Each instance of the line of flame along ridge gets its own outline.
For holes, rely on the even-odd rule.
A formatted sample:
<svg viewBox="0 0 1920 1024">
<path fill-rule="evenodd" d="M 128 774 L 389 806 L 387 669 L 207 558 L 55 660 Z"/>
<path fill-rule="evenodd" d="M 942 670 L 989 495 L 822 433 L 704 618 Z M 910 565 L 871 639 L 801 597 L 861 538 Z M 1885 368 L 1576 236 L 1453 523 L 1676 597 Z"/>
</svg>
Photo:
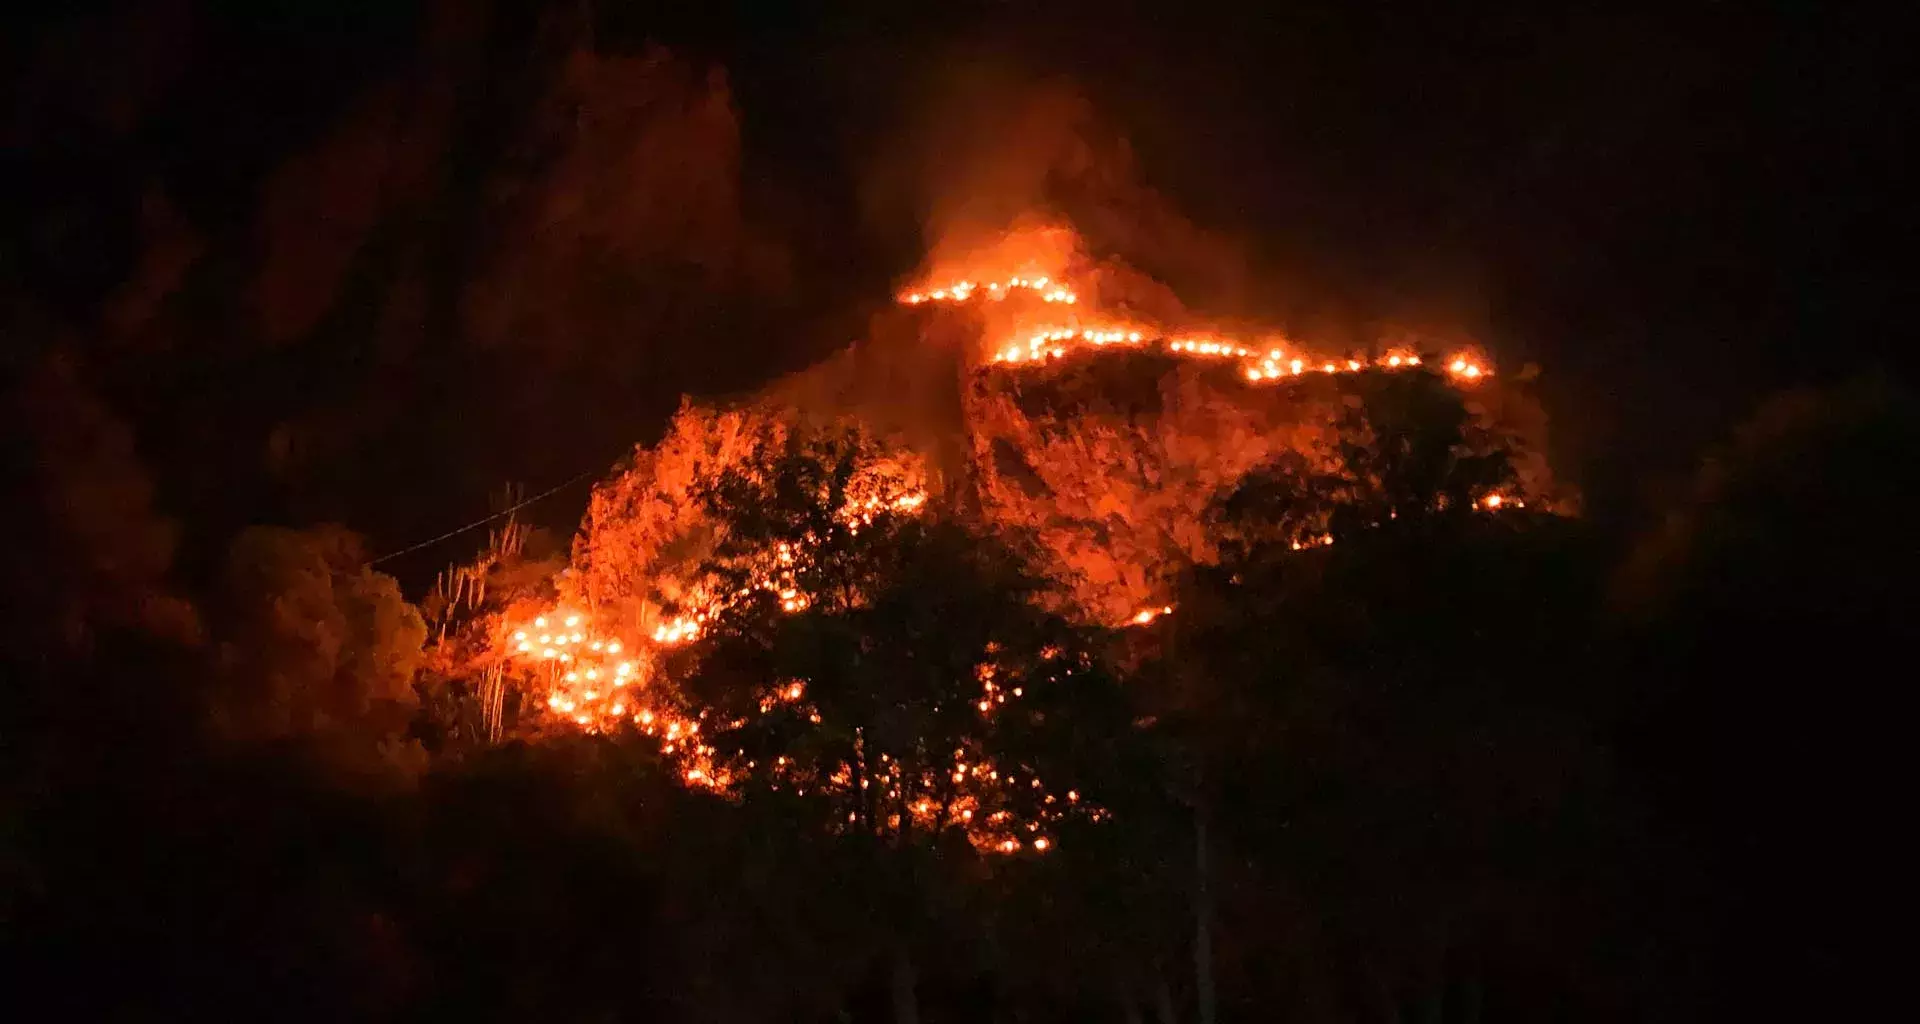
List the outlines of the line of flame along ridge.
<svg viewBox="0 0 1920 1024">
<path fill-rule="evenodd" d="M 1246 382 L 1261 383 L 1314 373 L 1334 374 L 1356 372 L 1370 368 L 1389 370 L 1412 369 L 1426 364 L 1422 354 L 1409 349 L 1393 349 L 1371 359 L 1312 357 L 1282 345 L 1258 344 L 1212 332 L 1168 333 L 1150 326 L 1111 321 L 1093 314 L 1075 317 L 1073 322 L 1022 331 L 995 348 L 990 360 L 996 364 L 1012 366 L 1043 364 L 1086 350 L 1151 346 L 1180 357 L 1237 361 Z M 1075 307 L 1082 301 L 1077 291 L 1043 274 L 981 283 L 967 279 L 906 292 L 898 298 L 905 305 L 941 304 L 956 305 L 978 301 L 1001 302 L 1009 299 L 1038 297 L 1044 303 Z M 1482 358 L 1462 351 L 1443 360 L 1443 369 L 1456 383 L 1469 384 L 1493 374 Z"/>
</svg>

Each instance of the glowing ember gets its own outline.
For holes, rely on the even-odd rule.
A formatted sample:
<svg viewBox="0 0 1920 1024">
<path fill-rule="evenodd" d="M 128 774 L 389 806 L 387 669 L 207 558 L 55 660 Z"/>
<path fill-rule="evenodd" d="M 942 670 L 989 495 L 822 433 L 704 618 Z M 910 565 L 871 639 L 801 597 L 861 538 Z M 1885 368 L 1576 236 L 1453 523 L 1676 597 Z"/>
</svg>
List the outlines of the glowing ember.
<svg viewBox="0 0 1920 1024">
<path fill-rule="evenodd" d="M 688 719 L 659 704 L 637 703 L 620 688 L 636 671 L 635 662 L 612 660 L 610 653 L 619 640 L 601 634 L 586 615 L 567 614 L 588 641 L 577 666 L 560 668 L 547 658 L 528 658 L 513 645 L 504 650 L 508 664 L 545 682 L 547 708 L 555 718 L 583 731 L 607 732 L 629 723 L 660 743 L 662 752 L 678 762 L 681 779 L 687 784 L 729 796 L 743 785 L 767 784 L 775 787 L 797 767 L 783 754 L 770 767 L 773 777 L 756 779 L 757 760 L 724 761 L 716 758 L 714 746 L 697 744 L 705 712 Z M 844 766 L 829 778 L 814 777 L 810 785 L 824 794 L 879 789 L 922 828 L 954 827 L 965 830 L 974 846 L 986 852 L 1049 851 L 1053 841 L 1040 836 L 1027 843 L 1008 834 L 1019 827 L 1032 834 L 1081 801 L 1077 790 L 1069 790 L 1062 802 L 1046 792 L 1042 780 L 1029 772 L 1003 773 L 977 751 L 956 750 L 949 789 L 935 789 L 931 780 L 946 778 L 947 772 L 915 779 L 886 751 L 877 755 L 884 768 L 876 775 L 856 780 Z M 1034 793 L 1042 810 L 1038 817 L 1016 817 L 1003 809 L 982 815 L 980 807 L 1016 785 Z M 1025 687 L 1018 684 L 1002 691 L 997 667 L 989 660 L 978 667 L 983 693 L 977 709 L 986 715 L 1008 698 L 1024 696 Z M 779 701 L 798 703 L 806 698 L 806 683 L 794 679 L 776 688 L 761 704 L 763 714 Z M 603 692 L 591 685 L 603 672 L 615 678 L 615 690 Z M 1143 623 L 1172 611 L 1171 605 L 1142 609 Z M 807 720 L 816 726 L 822 721 L 817 711 L 806 711 Z"/>
<path fill-rule="evenodd" d="M 1150 624 L 1158 618 L 1172 613 L 1173 608 L 1170 604 L 1158 607 L 1141 609 L 1132 616 L 1128 624 L 1137 626 Z M 1015 692 L 1017 696 L 1019 692 L 1017 688 Z"/>
</svg>

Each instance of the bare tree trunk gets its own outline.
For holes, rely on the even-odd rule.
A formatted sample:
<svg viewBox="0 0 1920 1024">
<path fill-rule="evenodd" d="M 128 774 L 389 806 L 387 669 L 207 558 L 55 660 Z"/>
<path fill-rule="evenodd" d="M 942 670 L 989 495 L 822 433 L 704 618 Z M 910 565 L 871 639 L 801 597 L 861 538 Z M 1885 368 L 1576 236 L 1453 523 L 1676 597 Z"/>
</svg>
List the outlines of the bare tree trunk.
<svg viewBox="0 0 1920 1024">
<path fill-rule="evenodd" d="M 1156 976 L 1155 1001 L 1158 1024 L 1176 1024 L 1177 1018 L 1175 1013 L 1171 991 L 1164 978 Z"/>
<path fill-rule="evenodd" d="M 870 836 L 874 835 L 868 798 L 868 781 L 866 773 L 864 729 L 856 724 L 852 755 L 848 761 L 852 786 L 850 793 L 855 805 L 857 832 Z"/>
<path fill-rule="evenodd" d="M 1196 931 L 1194 948 L 1199 1024 L 1216 1024 L 1216 995 L 1214 985 L 1211 943 L 1211 908 L 1208 875 L 1207 825 L 1204 811 L 1196 806 L 1195 817 L 1196 843 L 1196 878 L 1195 899 Z"/>
<path fill-rule="evenodd" d="M 893 959 L 891 975 L 891 995 L 894 1011 L 895 1024 L 919 1024 L 918 1014 L 915 971 L 905 945 L 896 945 Z"/>
<path fill-rule="evenodd" d="M 504 696 L 504 666 L 496 663 L 483 674 L 483 720 L 486 743 L 490 745 L 499 742 L 503 728 Z"/>
</svg>

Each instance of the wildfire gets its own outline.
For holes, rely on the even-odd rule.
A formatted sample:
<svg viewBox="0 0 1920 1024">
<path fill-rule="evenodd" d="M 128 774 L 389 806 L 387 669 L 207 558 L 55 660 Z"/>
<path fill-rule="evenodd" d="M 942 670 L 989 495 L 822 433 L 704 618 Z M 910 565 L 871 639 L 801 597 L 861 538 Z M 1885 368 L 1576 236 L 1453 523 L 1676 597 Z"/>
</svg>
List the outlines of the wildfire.
<svg viewBox="0 0 1920 1024">
<path fill-rule="evenodd" d="M 1024 344 L 1016 343 L 1005 346 L 994 355 L 994 362 L 1017 363 L 1063 357 L 1070 350 L 1085 346 L 1101 348 L 1113 345 L 1138 345 L 1146 338 L 1142 331 L 1134 329 L 1108 326 L 1100 329 L 1063 327 L 1039 331 L 1028 336 Z"/>
<path fill-rule="evenodd" d="M 1015 276 L 1002 281 L 990 281 L 984 285 L 972 280 L 961 280 L 943 286 L 911 291 L 901 296 L 899 300 L 908 305 L 918 305 L 924 303 L 966 303 L 978 295 L 994 301 L 1000 301 L 1025 291 L 1033 293 L 1045 302 L 1073 305 L 1079 301 L 1077 294 L 1069 288 L 1047 276 Z"/>
<path fill-rule="evenodd" d="M 697 722 L 678 718 L 668 711 L 643 702 L 643 695 L 631 692 L 638 680 L 636 662 L 623 657 L 628 647 L 618 636 L 598 631 L 581 612 L 558 609 L 533 619 L 531 628 L 512 631 L 513 642 L 502 646 L 507 666 L 527 675 L 546 691 L 545 706 L 560 718 L 588 731 L 606 731 L 627 720 L 651 735 L 665 727 L 670 739 L 697 729 Z M 537 633 L 551 621 L 561 622 L 569 631 Z M 537 638 L 546 646 L 534 651 L 526 638 Z"/>
<path fill-rule="evenodd" d="M 1263 349 L 1237 339 L 1215 335 L 1168 335 L 1132 324 L 1103 322 L 1049 327 L 1031 331 L 998 347 L 992 354 L 992 363 L 1012 366 L 1029 365 L 1062 359 L 1079 352 L 1117 347 L 1141 348 L 1149 346 L 1178 357 L 1240 362 L 1242 376 L 1252 384 L 1312 374 L 1354 373 L 1369 369 L 1390 370 L 1413 369 L 1424 365 L 1423 357 L 1415 351 L 1396 350 L 1365 360 L 1351 356 L 1333 360 L 1273 347 Z M 1457 382 L 1472 383 L 1492 373 L 1473 358 L 1460 354 L 1447 363 L 1447 374 Z"/>
<path fill-rule="evenodd" d="M 1418 353 L 1397 350 L 1368 360 L 1353 357 L 1326 359 L 1270 347 L 1263 351 L 1240 340 L 1218 336 L 1168 336 L 1130 326 L 1103 325 L 1099 327 L 1055 327 L 1031 333 L 1023 340 L 1003 345 L 994 352 L 992 362 L 1005 365 L 1033 364 L 1061 359 L 1081 351 L 1118 346 L 1153 346 L 1168 354 L 1185 358 L 1239 361 L 1244 380 L 1255 384 L 1314 374 L 1354 373 L 1369 369 L 1390 370 L 1413 369 L 1425 364 Z M 1457 382 L 1474 382 L 1492 372 L 1468 357 L 1458 356 L 1447 364 L 1449 376 Z"/>
<path fill-rule="evenodd" d="M 672 649 L 711 640 L 737 602 L 777 602 L 780 613 L 799 615 L 834 596 L 806 592 L 811 542 L 779 545 L 740 559 L 724 587 L 678 578 L 668 562 L 612 562 L 648 566 L 633 574 L 670 597 L 666 614 L 645 613 L 628 636 L 596 620 L 578 599 L 502 628 L 496 648 L 504 665 L 530 681 L 545 720 L 592 733 L 635 732 L 659 743 L 683 783 L 734 798 L 757 787 L 837 799 L 871 817 L 862 827 L 962 828 L 976 847 L 986 852 L 1046 854 L 1058 840 L 1052 825 L 1069 813 L 1100 821 L 1107 813 L 1075 788 L 1056 798 L 1029 766 L 998 763 L 983 749 L 955 749 L 951 758 L 908 750 L 920 762 L 909 768 L 889 751 L 863 751 L 879 764 L 805 764 L 785 756 L 764 760 L 714 747 L 753 718 L 751 702 L 737 721 L 714 720 L 702 730 L 712 710 L 688 710 L 658 681 L 658 668 Z M 968 273 L 927 282 L 898 296 L 905 306 L 1016 302 L 989 317 L 999 341 L 989 353 L 992 364 L 1018 369 L 1110 350 L 1148 351 L 1219 364 L 1250 386 L 1303 377 L 1433 368 L 1462 388 L 1493 374 L 1478 356 L 1462 351 L 1439 356 L 1404 346 L 1370 354 L 1314 355 L 1273 334 L 1246 336 L 1184 327 L 1174 331 L 1134 312 L 1105 315 L 1057 275 L 1028 272 L 1034 265 L 1069 266 L 1032 258 L 1030 251 L 994 264 L 995 271 L 1023 267 L 1014 275 Z M 891 516 L 920 514 L 929 502 L 922 471 L 892 465 L 857 478 L 833 521 L 854 534 Z M 825 726 L 810 680 L 768 679 L 756 695 L 758 714 L 780 716 L 781 729 Z M 985 724 L 1025 698 L 1032 681 L 1004 678 L 990 644 L 978 668 L 979 691 L 963 697 Z M 723 464 L 759 436 L 726 413 L 682 440 L 696 457 Z M 1143 628 L 1175 612 L 1172 604 L 1138 605 L 1154 588 L 1136 583 L 1123 599 L 1104 606 L 1099 614 L 1120 625 Z M 1190 458 L 1232 477 L 1283 442 L 1195 449 Z M 645 521 L 662 525 L 685 519 L 690 503 L 666 504 L 652 477 L 635 476 L 646 488 L 639 498 L 669 509 Z M 1514 494 L 1486 493 L 1474 500 L 1475 509 L 1491 513 L 1526 507 Z M 1120 499 L 1104 476 L 1090 474 L 1099 515 Z M 1334 536 L 1316 532 L 1291 541 L 1295 550 L 1332 545 Z M 1257 423 L 1235 437 L 1261 437 Z M 585 600 L 600 608 L 598 593 L 587 588 Z"/>
<path fill-rule="evenodd" d="M 1243 379 L 1256 384 L 1314 373 L 1354 373 L 1370 368 L 1396 370 L 1423 366 L 1422 355 L 1407 349 L 1393 349 L 1377 357 L 1320 358 L 1218 333 L 1182 334 L 1105 318 L 1097 313 L 1041 328 L 1024 327 L 992 348 L 992 363 L 1019 366 L 1060 360 L 1079 351 L 1154 343 L 1162 350 L 1176 356 L 1240 361 Z M 1047 274 L 1027 273 L 999 279 L 968 276 L 944 282 L 929 282 L 898 296 L 906 306 L 930 304 L 962 305 L 979 300 L 1002 302 L 1019 296 L 1036 297 L 1049 304 L 1080 305 L 1080 295 L 1067 284 Z M 1471 355 L 1459 353 L 1444 362 L 1448 374 L 1456 383 L 1473 383 L 1492 371 Z"/>
<path fill-rule="evenodd" d="M 697 639 L 700 633 L 700 621 L 695 617 L 681 616 L 655 628 L 652 638 L 654 642 L 664 645 L 674 645 L 688 640 Z"/>
<path fill-rule="evenodd" d="M 1134 614 L 1129 621 L 1128 625 L 1141 626 L 1150 624 L 1160 617 L 1172 614 L 1174 608 L 1170 605 L 1142 609 Z"/>
<path fill-rule="evenodd" d="M 725 757 L 705 735 L 702 722 L 710 712 L 678 711 L 670 696 L 651 686 L 648 670 L 666 650 L 703 639 L 728 603 L 768 593 L 788 615 L 808 609 L 814 600 L 796 582 L 812 554 L 806 546 L 780 543 L 752 562 L 745 587 L 719 596 L 683 589 L 692 607 L 656 622 L 638 643 L 598 624 L 592 614 L 566 607 L 549 608 L 521 626 L 503 628 L 497 649 L 507 667 L 545 693 L 544 706 L 551 721 L 596 734 L 630 730 L 651 738 L 674 761 L 683 784 L 735 798 L 753 787 L 846 797 L 861 790 L 880 789 L 885 805 L 900 808 L 876 823 L 900 828 L 903 814 L 917 829 L 961 828 L 981 851 L 999 851 L 1015 830 L 1055 821 L 1072 808 L 1086 816 L 1104 816 L 1103 809 L 1077 807 L 1077 792 L 1063 804 L 1049 795 L 1036 775 L 1025 773 L 1021 800 L 1038 799 L 1041 812 L 1017 817 L 1002 809 L 1014 789 L 1016 775 L 1002 772 L 983 751 L 957 750 L 951 768 L 938 764 L 928 771 L 910 771 L 888 753 L 879 753 L 882 769 L 856 780 L 846 766 L 824 774 L 782 756 L 767 764 L 740 755 Z M 853 532 L 887 515 L 918 515 L 930 498 L 912 475 L 884 467 L 861 477 L 835 518 Z M 770 686 L 757 701 L 760 715 L 788 715 L 817 728 L 824 723 L 819 708 L 809 703 L 806 680 L 789 680 Z M 989 660 L 980 666 L 981 695 L 976 711 L 984 717 L 1025 694 L 1025 686 L 1002 687 Z M 1044 852 L 1046 845 L 1036 842 L 1016 847 Z M 722 734 L 747 722 L 721 722 Z"/>
<path fill-rule="evenodd" d="M 585 613 L 557 609 L 534 620 L 533 630 L 549 618 L 567 622 L 572 632 L 548 635 L 554 642 L 583 648 L 581 659 L 567 665 L 505 645 L 508 666 L 531 676 L 548 690 L 544 705 L 556 720 L 590 732 L 608 732 L 630 727 L 659 742 L 661 751 L 679 761 L 678 775 L 686 785 L 732 795 L 747 785 L 789 786 L 803 796 L 809 789 L 820 794 L 879 789 L 889 802 L 902 805 L 916 828 L 958 827 L 966 832 L 974 846 L 986 852 L 1047 851 L 1052 842 L 1043 835 L 1025 843 L 1013 834 L 1023 828 L 1030 834 L 1074 811 L 1100 821 L 1107 813 L 1099 808 L 1082 808 L 1080 792 L 1069 789 L 1063 801 L 1049 794 L 1038 776 L 1004 771 L 978 751 L 956 750 L 951 764 L 936 771 L 910 771 L 888 753 L 879 754 L 880 769 L 855 782 L 853 771 L 845 765 L 821 778 L 782 755 L 762 769 L 758 760 L 725 759 L 702 736 L 704 712 L 689 717 L 626 689 L 635 672 L 634 662 L 617 660 L 625 642 L 596 628 Z M 821 723 L 819 712 L 806 704 L 806 683 L 796 680 L 769 689 L 758 703 L 761 715 L 797 711 L 815 726 Z M 978 669 L 982 695 L 976 710 L 984 716 L 1025 695 L 1024 685 L 1002 686 L 995 665 L 986 661 Z M 1019 817 L 1004 809 L 987 811 L 1022 789 L 1038 802 L 1039 812 Z M 898 812 L 886 820 L 889 827 L 900 827 Z M 698 638 L 696 633 L 681 634 L 673 643 Z M 1159 616 L 1173 610 L 1167 606 L 1147 611 Z M 662 626 L 655 635 L 674 635 L 671 626 Z M 512 631 L 513 638 L 530 634 L 523 629 Z"/>
</svg>

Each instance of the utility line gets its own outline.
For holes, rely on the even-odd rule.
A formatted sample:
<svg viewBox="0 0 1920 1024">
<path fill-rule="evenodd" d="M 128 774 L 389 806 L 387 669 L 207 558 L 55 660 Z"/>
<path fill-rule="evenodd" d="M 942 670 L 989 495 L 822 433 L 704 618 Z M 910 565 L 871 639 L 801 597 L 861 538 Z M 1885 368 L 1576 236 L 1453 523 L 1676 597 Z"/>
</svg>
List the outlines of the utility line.
<svg viewBox="0 0 1920 1024">
<path fill-rule="evenodd" d="M 596 475 L 604 470 L 587 470 L 538 494 L 520 501 L 505 509 L 450 531 L 378 557 L 366 564 L 372 566 L 421 549 L 462 534 L 514 513 L 521 509 L 546 498 L 580 481 Z"/>
</svg>

